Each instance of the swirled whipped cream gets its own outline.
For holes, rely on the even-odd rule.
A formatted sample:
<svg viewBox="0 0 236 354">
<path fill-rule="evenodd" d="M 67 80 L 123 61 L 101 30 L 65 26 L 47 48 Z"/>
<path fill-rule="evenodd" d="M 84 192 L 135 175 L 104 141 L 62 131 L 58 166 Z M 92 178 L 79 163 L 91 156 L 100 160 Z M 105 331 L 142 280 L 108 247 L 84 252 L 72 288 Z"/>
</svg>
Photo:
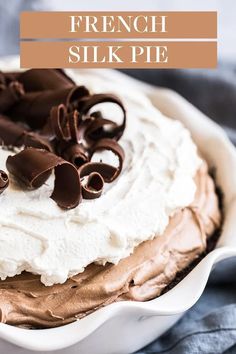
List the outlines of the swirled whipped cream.
<svg viewBox="0 0 236 354">
<path fill-rule="evenodd" d="M 112 92 L 119 95 L 127 110 L 127 126 L 120 142 L 125 152 L 125 160 L 121 175 L 111 184 L 107 184 L 102 196 L 98 199 L 84 201 L 74 209 L 65 211 L 60 208 L 49 198 L 53 188 L 53 175 L 43 186 L 36 190 L 22 190 L 11 175 L 9 188 L 0 197 L 1 208 L 0 221 L 0 276 L 2 280 L 20 273 L 24 270 L 41 275 L 41 281 L 48 286 L 58 283 L 64 283 L 69 277 L 84 271 L 85 267 L 93 262 L 103 264 L 110 262 L 115 264 L 132 253 L 135 247 L 144 241 L 162 236 L 169 222 L 169 218 L 181 209 L 190 205 L 194 199 L 196 188 L 194 177 L 201 164 L 196 147 L 192 140 L 189 132 L 181 123 L 163 116 L 149 101 L 145 96 L 105 81 L 92 73 L 79 74 L 73 79 L 80 84 L 84 83 L 93 92 Z M 102 106 L 104 115 L 113 120 L 120 118 L 116 105 L 106 103 Z M 112 153 L 106 152 L 94 156 L 95 160 L 117 164 L 116 160 Z M 0 148 L 0 169 L 5 169 L 6 159 L 12 152 Z"/>
</svg>

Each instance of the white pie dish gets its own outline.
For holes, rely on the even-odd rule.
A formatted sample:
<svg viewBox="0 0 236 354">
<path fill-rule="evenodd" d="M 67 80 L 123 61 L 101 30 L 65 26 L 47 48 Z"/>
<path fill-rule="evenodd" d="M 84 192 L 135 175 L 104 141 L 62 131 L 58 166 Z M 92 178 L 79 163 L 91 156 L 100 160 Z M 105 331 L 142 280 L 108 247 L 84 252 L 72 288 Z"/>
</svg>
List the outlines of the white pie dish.
<svg viewBox="0 0 236 354">
<path fill-rule="evenodd" d="M 47 351 L 60 350 L 64 353 L 120 353 L 130 353 L 140 348 L 153 340 L 163 333 L 178 320 L 180 316 L 194 304 L 202 294 L 213 265 L 220 260 L 236 255 L 236 240 L 234 240 L 234 231 L 236 231 L 236 224 L 234 217 L 236 210 L 236 151 L 221 128 L 210 120 L 180 96 L 170 90 L 154 88 L 129 78 L 122 74 L 108 70 L 96 70 L 96 74 L 101 76 L 106 80 L 113 80 L 122 86 L 138 89 L 145 93 L 156 107 L 166 115 L 182 121 L 191 132 L 194 139 L 210 166 L 216 167 L 217 173 L 217 182 L 224 194 L 225 218 L 223 230 L 217 248 L 205 257 L 196 268 L 174 288 L 164 295 L 156 299 L 144 303 L 132 302 L 125 302 L 112 304 L 74 323 L 62 327 L 42 330 L 27 330 L 0 324 L 0 337 L 7 342 L 1 341 L 0 346 L 1 351 L 15 353 L 19 353 L 23 351 L 10 343 L 15 344 L 26 349 L 37 351 Z M 17 58 L 3 60 L 0 64 L 1 69 L 12 70 L 17 68 Z"/>
</svg>

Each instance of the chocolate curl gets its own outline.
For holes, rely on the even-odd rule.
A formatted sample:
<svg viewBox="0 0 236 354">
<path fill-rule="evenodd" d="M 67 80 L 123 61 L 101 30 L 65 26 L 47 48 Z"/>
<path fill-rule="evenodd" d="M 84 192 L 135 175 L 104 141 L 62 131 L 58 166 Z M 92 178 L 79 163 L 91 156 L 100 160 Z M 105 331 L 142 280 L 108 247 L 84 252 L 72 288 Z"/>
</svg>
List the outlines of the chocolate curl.
<svg viewBox="0 0 236 354">
<path fill-rule="evenodd" d="M 7 173 L 2 170 L 0 170 L 0 193 L 1 195 L 4 191 L 9 185 L 9 179 Z"/>
<path fill-rule="evenodd" d="M 122 169 L 124 157 L 124 152 L 122 148 L 116 141 L 109 139 L 102 139 L 95 144 L 92 150 L 92 155 L 99 151 L 105 150 L 109 150 L 118 156 L 119 162 L 118 168 L 102 162 L 88 162 L 84 164 L 80 167 L 78 171 L 82 182 L 82 194 L 84 199 L 94 199 L 99 197 L 102 193 L 104 185 L 104 182 L 110 183 L 116 179 L 119 175 Z M 82 181 L 85 180 L 85 183 Z"/>
<path fill-rule="evenodd" d="M 90 142 L 90 143 L 100 139 L 105 136 L 112 131 L 117 128 L 117 124 L 110 120 L 103 118 L 103 117 L 100 111 L 97 111 L 90 114 L 90 123 L 85 131 L 84 138 L 85 136 L 86 141 Z"/>
<path fill-rule="evenodd" d="M 22 83 L 24 87 L 26 92 L 38 91 L 57 90 L 62 88 L 66 88 L 70 87 L 75 86 L 74 81 L 66 75 L 64 71 L 60 69 L 32 69 L 24 72 L 19 76 L 18 80 Z"/>
<path fill-rule="evenodd" d="M 118 156 L 119 162 L 118 168 L 102 162 L 88 162 L 84 164 L 80 167 L 78 171 L 82 182 L 82 193 L 84 199 L 91 199 L 98 198 L 102 193 L 104 185 L 104 182 L 110 183 L 116 179 L 120 173 L 122 169 L 124 157 L 124 152 L 122 148 L 116 141 L 109 139 L 102 139 L 96 143 L 93 147 L 92 151 L 92 155 L 98 151 L 107 150 L 111 151 Z M 86 183 L 83 183 L 84 178 Z"/>
<path fill-rule="evenodd" d="M 84 164 L 84 163 L 88 162 L 88 158 L 87 153 L 82 144 L 69 144 L 63 149 L 61 154 L 64 159 L 70 162 L 78 168 Z"/>
<path fill-rule="evenodd" d="M 68 117 L 68 123 L 70 135 L 70 141 L 76 143 L 78 143 L 79 138 L 78 137 L 78 131 L 77 127 L 78 123 L 78 112 L 79 111 L 75 110 L 69 114 Z"/>
<path fill-rule="evenodd" d="M 0 113 L 3 113 L 7 111 L 18 102 L 22 98 L 24 94 L 24 90 L 22 84 L 16 81 L 14 81 L 4 88 L 2 86 L 2 89 L 0 91 Z"/>
<path fill-rule="evenodd" d="M 107 150 L 111 151 L 117 156 L 119 160 L 119 164 L 118 168 L 116 168 L 112 166 L 114 170 L 113 169 L 114 172 L 106 182 L 110 183 L 111 182 L 115 180 L 119 175 L 121 171 L 123 166 L 123 162 L 125 157 L 125 154 L 123 149 L 115 140 L 109 139 L 100 139 L 92 148 L 92 157 L 96 152 L 100 151 Z"/>
<path fill-rule="evenodd" d="M 100 174 L 96 172 L 91 172 L 87 178 L 85 178 L 83 177 L 81 181 L 82 183 L 82 195 L 84 199 L 95 199 L 100 197 L 102 193 L 104 185 L 104 180 Z M 85 183 L 83 183 L 83 178 L 85 181 Z M 81 174 L 80 177 L 82 177 Z"/>
<path fill-rule="evenodd" d="M 60 104 L 60 105 L 53 107 L 52 108 L 50 112 L 50 122 L 52 129 L 53 132 L 58 140 L 60 141 L 62 140 L 69 141 L 70 137 L 70 133 L 68 128 L 67 119 L 67 110 L 65 105 L 64 104 Z"/>
<path fill-rule="evenodd" d="M 12 146 L 19 147 L 23 145 L 23 137 L 25 130 L 20 126 L 9 120 L 7 117 L 0 115 L 0 138 L 2 143 L 7 146 Z"/>
<path fill-rule="evenodd" d="M 49 151 L 53 150 L 49 142 L 41 136 L 36 133 L 30 132 L 29 132 L 25 129 L 17 124 L 11 121 L 6 117 L 0 115 L 0 139 L 3 144 L 7 146 L 14 147 L 19 147 L 23 146 L 30 147 L 41 148 Z"/>
<path fill-rule="evenodd" d="M 86 137 L 90 139 L 95 140 L 103 138 L 108 138 L 112 139 L 119 140 L 123 134 L 125 128 L 126 122 L 126 111 L 123 104 L 120 99 L 116 96 L 112 94 L 96 94 L 91 96 L 83 102 L 80 112 L 81 116 L 86 115 L 91 109 L 93 107 L 98 104 L 103 103 L 108 103 L 108 102 L 116 104 L 120 107 L 123 113 L 123 120 L 120 125 L 110 120 L 106 119 L 101 120 L 102 116 L 97 112 L 90 115 L 95 118 L 91 124 L 86 132 Z M 107 125 L 111 128 L 108 130 L 103 128 Z"/>
<path fill-rule="evenodd" d="M 60 105 L 51 109 L 50 116 L 51 125 L 56 137 L 57 142 L 56 145 L 56 150 L 63 158 L 72 163 L 78 168 L 83 164 L 88 161 L 88 154 L 87 152 L 81 143 L 78 143 L 77 125 L 78 117 L 78 112 L 76 111 L 72 112 L 68 114 L 65 105 Z"/>
<path fill-rule="evenodd" d="M 53 152 L 53 149 L 51 143 L 44 137 L 38 134 L 33 132 L 29 132 L 25 131 L 24 133 L 23 140 L 23 146 L 26 147 L 31 147 L 40 149 L 44 149 L 48 151 Z"/>
<path fill-rule="evenodd" d="M 18 120 L 26 121 L 29 126 L 33 129 L 40 129 L 44 127 L 50 114 L 50 111 L 53 106 L 57 106 L 60 104 L 65 104 L 66 107 L 71 107 L 77 102 L 86 94 L 88 94 L 88 90 L 83 86 L 76 86 L 74 87 L 64 88 L 56 90 L 50 90 L 38 92 L 32 92 L 26 93 L 19 103 L 14 106 L 13 109 L 8 112 L 9 115 L 15 119 Z"/>
<path fill-rule="evenodd" d="M 114 175 L 116 174 L 117 168 L 114 167 L 108 164 L 100 162 L 88 162 L 81 166 L 78 171 L 81 178 L 88 176 L 92 173 L 96 172 L 97 173 L 103 178 L 104 182 L 108 183 L 112 182 Z"/>
<path fill-rule="evenodd" d="M 51 197 L 59 206 L 65 209 L 70 209 L 76 207 L 79 203 L 81 199 L 81 185 L 77 169 L 70 163 L 52 153 L 45 150 L 30 148 L 26 148 L 26 149 L 13 156 L 9 156 L 6 163 L 7 168 L 9 172 L 31 189 L 38 188 L 44 184 L 51 174 L 54 168 L 55 177 L 54 188 Z"/>
</svg>

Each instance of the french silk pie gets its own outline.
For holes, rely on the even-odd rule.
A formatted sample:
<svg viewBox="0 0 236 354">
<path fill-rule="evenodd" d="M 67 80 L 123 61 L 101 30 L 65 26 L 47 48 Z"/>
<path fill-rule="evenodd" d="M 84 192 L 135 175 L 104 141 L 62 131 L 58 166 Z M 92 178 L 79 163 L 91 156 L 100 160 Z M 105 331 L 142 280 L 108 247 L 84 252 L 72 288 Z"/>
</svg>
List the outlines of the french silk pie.
<svg viewBox="0 0 236 354">
<path fill-rule="evenodd" d="M 214 182 L 209 174 L 206 162 L 201 158 L 188 130 L 179 122 L 163 116 L 149 101 L 145 96 L 101 79 L 92 73 L 78 73 L 76 83 L 60 69 L 35 69 L 22 72 L 0 73 L 0 206 L 0 320 L 5 323 L 30 328 L 44 328 L 58 326 L 72 322 L 83 317 L 99 308 L 114 302 L 127 300 L 146 301 L 158 296 L 169 287 L 177 275 L 205 253 L 209 242 L 219 229 L 221 222 L 221 212 Z"/>
</svg>

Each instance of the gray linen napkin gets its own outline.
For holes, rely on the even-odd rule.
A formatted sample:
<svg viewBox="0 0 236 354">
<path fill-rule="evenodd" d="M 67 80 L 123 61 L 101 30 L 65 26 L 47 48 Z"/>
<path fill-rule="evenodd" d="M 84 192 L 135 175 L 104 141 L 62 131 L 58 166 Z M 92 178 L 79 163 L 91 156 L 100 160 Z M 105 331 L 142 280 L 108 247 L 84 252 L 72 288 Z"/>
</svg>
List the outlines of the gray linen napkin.
<svg viewBox="0 0 236 354">
<path fill-rule="evenodd" d="M 228 353 L 226 354 L 236 353 L 236 280 L 235 276 L 236 262 L 235 258 L 218 264 L 211 276 L 207 287 L 197 304 L 172 328 L 161 337 L 143 349 L 137 352 L 137 354 L 156 354 L 160 353 L 171 354 L 217 354 Z"/>
</svg>

